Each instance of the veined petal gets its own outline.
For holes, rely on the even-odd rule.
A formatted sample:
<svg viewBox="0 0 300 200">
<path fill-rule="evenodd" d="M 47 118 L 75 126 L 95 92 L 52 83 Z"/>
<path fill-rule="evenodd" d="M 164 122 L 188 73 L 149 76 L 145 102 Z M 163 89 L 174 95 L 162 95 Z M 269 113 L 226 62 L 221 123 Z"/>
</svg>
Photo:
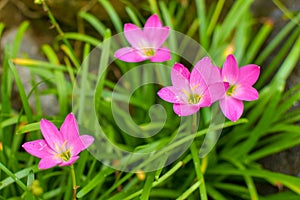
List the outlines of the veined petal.
<svg viewBox="0 0 300 200">
<path fill-rule="evenodd" d="M 239 71 L 238 64 L 234 56 L 233 55 L 229 55 L 228 57 L 227 55 L 226 61 L 224 63 L 222 70 L 222 77 L 225 82 L 228 82 L 232 84 L 235 84 L 238 79 L 239 75 Z"/>
<path fill-rule="evenodd" d="M 257 80 L 259 76 L 260 72 L 260 67 L 257 65 L 253 64 L 249 64 L 249 65 L 244 66 L 240 68 L 239 77 L 238 81 L 237 81 L 239 84 L 252 86 Z"/>
<path fill-rule="evenodd" d="M 172 83 L 175 87 L 180 88 L 182 88 L 190 92 L 190 88 L 189 83 L 190 73 L 187 68 L 183 65 L 179 63 L 175 63 L 172 69 L 171 74 Z"/>
<path fill-rule="evenodd" d="M 223 80 L 221 77 L 221 70 L 212 63 L 209 57 L 205 57 L 203 58 L 197 62 L 194 68 L 195 69 L 201 74 L 207 85 L 213 84 L 217 82 L 223 82 Z"/>
<path fill-rule="evenodd" d="M 74 140 L 74 139 L 79 137 L 79 131 L 78 124 L 74 115 L 72 114 L 74 113 L 71 113 L 67 115 L 60 129 L 61 134 L 62 133 L 64 140 L 65 141 L 69 141 Z"/>
<path fill-rule="evenodd" d="M 24 143 L 22 146 L 27 152 L 36 157 L 41 158 L 48 157 L 54 154 L 53 150 L 50 148 L 49 147 L 45 140 L 41 139 L 37 140 L 36 140 Z"/>
<path fill-rule="evenodd" d="M 228 83 L 220 82 L 216 82 L 218 83 L 214 83 L 210 85 L 209 85 L 208 89 L 210 98 L 211 98 L 211 103 L 217 102 L 216 101 L 221 99 L 224 98 L 225 93 L 228 88 L 229 88 L 229 84 Z"/>
<path fill-rule="evenodd" d="M 158 15 L 154 14 L 150 16 L 147 20 L 144 26 L 144 28 L 155 27 L 162 27 L 162 23 L 159 18 Z"/>
<path fill-rule="evenodd" d="M 182 75 L 182 77 L 183 77 L 188 80 L 190 79 L 190 73 L 188 69 L 182 64 L 178 63 L 175 63 L 173 67 L 172 72 L 175 73 L 175 72 Z"/>
<path fill-rule="evenodd" d="M 147 38 L 148 43 L 150 46 L 151 47 L 156 48 L 154 49 L 161 47 L 163 44 L 167 39 L 169 35 L 169 27 L 162 27 L 158 28 L 152 27 L 147 27 L 149 28 L 144 28 L 145 39 L 146 38 Z"/>
<path fill-rule="evenodd" d="M 202 96 L 199 103 L 197 105 L 200 107 L 207 107 L 211 105 L 212 103 L 210 94 L 208 90 L 207 90 L 203 92 L 202 95 Z"/>
<path fill-rule="evenodd" d="M 232 96 L 237 99 L 241 100 L 250 101 L 257 100 L 259 96 L 259 95 L 256 89 L 251 86 L 239 85 L 241 86 L 237 86 L 237 89 L 236 87 L 235 91 Z"/>
<path fill-rule="evenodd" d="M 127 62 L 139 62 L 143 61 L 147 59 L 147 57 L 142 56 L 142 54 L 136 49 L 130 47 L 126 47 L 117 50 L 114 55 L 117 59 Z"/>
<path fill-rule="evenodd" d="M 42 134 L 45 140 L 49 147 L 55 151 L 56 149 L 56 145 L 57 145 L 61 146 L 59 145 L 63 144 L 64 140 L 62 134 L 60 133 L 55 125 L 49 121 L 45 119 L 42 119 L 40 123 L 40 126 Z"/>
<path fill-rule="evenodd" d="M 144 33 L 140 28 L 133 24 L 129 23 L 128 23 L 124 25 L 124 34 L 127 40 L 131 45 L 132 47 L 136 48 L 140 48 L 144 46 L 143 43 L 145 43 L 146 38 L 145 37 Z"/>
<path fill-rule="evenodd" d="M 157 93 L 160 98 L 168 102 L 173 103 L 185 103 L 186 101 L 186 96 L 183 92 L 176 88 L 172 86 L 167 86 L 169 87 L 165 87 L 159 90 L 158 93 Z"/>
<path fill-rule="evenodd" d="M 198 61 L 193 70 L 192 73 L 190 80 L 191 88 L 197 87 L 196 86 L 198 81 L 199 83 L 199 76 L 201 80 L 202 79 L 200 83 L 203 85 L 201 90 L 196 92 L 200 93 L 199 92 L 208 90 L 209 95 L 211 102 L 212 103 L 222 98 L 225 92 L 224 84 L 220 74 L 220 69 L 214 65 L 211 61 L 209 57 L 205 57 Z"/>
<path fill-rule="evenodd" d="M 72 156 L 74 156 L 78 154 L 82 151 L 90 146 L 94 141 L 94 137 L 93 137 L 89 135 L 81 135 L 81 136 L 77 138 L 77 139 L 70 142 L 70 144 L 69 144 L 72 149 L 71 152 Z"/>
<path fill-rule="evenodd" d="M 64 162 L 62 162 L 58 165 L 61 166 L 68 166 L 72 165 L 75 161 L 79 159 L 79 156 L 75 156 L 71 157 L 68 161 Z"/>
<path fill-rule="evenodd" d="M 220 107 L 224 115 L 230 120 L 234 122 L 238 120 L 241 116 L 243 112 L 244 106 L 242 101 L 234 98 L 232 97 L 225 96 L 225 98 L 221 99 L 220 102 Z"/>
<path fill-rule="evenodd" d="M 53 156 L 51 157 L 46 157 L 41 159 L 38 165 L 38 168 L 41 169 L 46 169 L 51 168 L 59 164 L 61 162 Z"/>
<path fill-rule="evenodd" d="M 194 104 L 196 105 L 190 104 L 174 104 L 173 107 L 174 112 L 179 116 L 188 116 L 193 114 L 199 111 L 200 107 L 201 106 Z"/>
<path fill-rule="evenodd" d="M 208 89 L 208 83 L 198 67 L 194 67 L 191 73 L 190 80 L 190 87 L 192 92 L 201 95 Z"/>
<path fill-rule="evenodd" d="M 163 62 L 171 59 L 170 50 L 167 48 L 163 47 L 163 48 L 156 49 L 158 50 L 156 51 L 154 56 L 150 58 L 150 61 L 153 62 Z"/>
</svg>

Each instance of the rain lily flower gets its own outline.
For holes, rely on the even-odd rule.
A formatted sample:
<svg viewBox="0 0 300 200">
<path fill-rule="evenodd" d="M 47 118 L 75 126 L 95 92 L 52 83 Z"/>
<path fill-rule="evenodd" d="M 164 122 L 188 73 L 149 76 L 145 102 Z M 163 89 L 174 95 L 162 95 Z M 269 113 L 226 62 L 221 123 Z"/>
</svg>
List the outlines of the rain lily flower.
<svg viewBox="0 0 300 200">
<path fill-rule="evenodd" d="M 57 165 L 62 166 L 67 166 L 71 165 L 79 158 L 78 154 L 92 144 L 94 140 L 93 136 L 85 135 L 79 135 L 79 131 L 77 122 L 73 114 L 71 113 L 67 115 L 67 116 L 59 131 L 53 123 L 45 119 L 41 119 L 40 125 L 41 131 L 44 138 L 45 139 L 41 139 L 29 142 L 24 143 L 22 146 L 27 152 L 41 159 L 38 165 L 39 169 L 47 169 L 53 167 Z"/>
<path fill-rule="evenodd" d="M 198 62 L 193 69 L 191 73 L 189 71 L 183 64 L 177 63 L 173 66 L 171 74 L 171 78 L 173 86 L 165 87 L 158 91 L 158 96 L 164 100 L 173 103 L 173 109 L 176 114 L 180 116 L 186 116 L 191 115 L 197 112 L 202 107 L 208 107 L 214 102 L 218 100 L 223 96 L 225 91 L 223 82 L 218 71 L 217 67 L 213 65 L 208 57 L 205 57 Z"/>
<path fill-rule="evenodd" d="M 129 43 L 130 43 L 131 47 L 125 47 L 120 49 L 116 51 L 114 56 L 119 59 L 126 62 L 140 62 L 145 60 L 149 60 L 152 62 L 163 62 L 170 59 L 170 50 L 165 47 L 161 47 L 167 38 L 169 34 L 169 27 L 165 26 L 162 26 L 162 23 L 159 18 L 155 13 L 154 15 L 150 16 L 146 22 L 144 26 L 143 30 L 135 25 L 130 23 L 124 24 L 124 32 L 125 36 Z"/>
<path fill-rule="evenodd" d="M 223 113 L 226 117 L 232 121 L 237 121 L 241 116 L 243 112 L 244 107 L 243 100 L 248 101 L 252 101 L 258 99 L 259 95 L 256 89 L 252 87 L 257 80 L 259 76 L 260 72 L 260 67 L 254 64 L 251 64 L 238 68 L 238 63 L 233 55 L 229 55 L 224 63 L 223 67 L 221 71 L 221 75 L 224 82 L 230 85 L 226 88 L 226 92 L 224 96 L 220 101 L 220 107 Z"/>
</svg>

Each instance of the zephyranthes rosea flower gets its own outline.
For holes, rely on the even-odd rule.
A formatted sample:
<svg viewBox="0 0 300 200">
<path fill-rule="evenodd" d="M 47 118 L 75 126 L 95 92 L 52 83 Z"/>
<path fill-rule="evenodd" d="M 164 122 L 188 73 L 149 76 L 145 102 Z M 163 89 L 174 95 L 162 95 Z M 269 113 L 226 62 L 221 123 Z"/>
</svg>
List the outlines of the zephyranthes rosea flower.
<svg viewBox="0 0 300 200">
<path fill-rule="evenodd" d="M 225 91 L 223 82 L 218 71 L 217 67 L 213 65 L 208 57 L 205 57 L 198 62 L 190 73 L 188 69 L 181 64 L 177 63 L 173 66 L 171 74 L 171 78 L 173 86 L 163 87 L 158 93 L 159 97 L 168 102 L 173 103 L 173 109 L 176 114 L 180 116 L 186 116 L 191 115 L 195 113 L 202 107 L 208 107 L 214 102 L 218 100 L 223 96 Z"/>
<path fill-rule="evenodd" d="M 138 62 L 146 60 L 150 60 L 152 62 L 163 62 L 170 59 L 170 53 L 169 49 L 165 47 L 161 47 L 167 38 L 169 34 L 169 27 L 165 26 L 162 26 L 162 23 L 159 18 L 155 13 L 154 15 L 150 16 L 146 22 L 144 26 L 143 30 L 135 25 L 130 23 L 124 24 L 124 34 L 128 42 L 130 43 L 131 47 L 125 47 L 120 49 L 115 52 L 115 57 L 123 61 L 130 62 Z"/>
<path fill-rule="evenodd" d="M 224 83 L 229 83 L 229 85 L 224 96 L 220 101 L 220 106 L 222 111 L 226 117 L 232 121 L 238 120 L 241 116 L 243 112 L 244 106 L 242 100 L 249 101 L 258 99 L 258 93 L 256 89 L 252 87 L 257 80 L 259 76 L 260 72 L 260 67 L 254 64 L 251 64 L 238 68 L 238 63 L 233 55 L 228 55 L 224 64 L 221 73 Z"/>
<path fill-rule="evenodd" d="M 67 116 L 59 131 L 54 124 L 49 121 L 45 119 L 41 119 L 40 125 L 41 131 L 44 138 L 45 139 L 41 139 L 29 142 L 24 143 L 22 146 L 27 152 L 41 159 L 38 165 L 39 169 L 45 169 L 53 167 L 57 165 L 62 166 L 67 166 L 71 165 L 79 158 L 78 154 L 92 144 L 94 140 L 93 136 L 85 135 L 79 135 L 79 131 L 77 122 L 73 114 L 71 113 L 67 115 Z"/>
</svg>

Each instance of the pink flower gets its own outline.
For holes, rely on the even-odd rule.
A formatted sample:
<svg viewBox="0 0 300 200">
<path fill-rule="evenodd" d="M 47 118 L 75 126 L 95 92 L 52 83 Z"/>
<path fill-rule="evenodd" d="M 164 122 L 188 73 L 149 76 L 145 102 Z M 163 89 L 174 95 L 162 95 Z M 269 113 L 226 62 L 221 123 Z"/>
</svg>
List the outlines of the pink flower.
<svg viewBox="0 0 300 200">
<path fill-rule="evenodd" d="M 252 87 L 257 80 L 259 76 L 260 72 L 260 67 L 256 65 L 252 64 L 247 65 L 240 68 L 238 68 L 238 63 L 233 55 L 228 55 L 221 71 L 221 75 L 224 82 L 230 85 L 226 88 L 226 92 L 224 96 L 220 101 L 220 106 L 222 111 L 226 117 L 232 121 L 238 120 L 241 116 L 243 112 L 244 106 L 242 101 L 252 101 L 258 99 L 258 93 L 256 89 Z"/>
<path fill-rule="evenodd" d="M 67 115 L 67 116 L 59 131 L 54 124 L 44 119 L 41 120 L 40 125 L 41 131 L 43 135 L 44 139 L 41 139 L 29 142 L 24 143 L 22 146 L 27 152 L 41 159 L 38 165 L 39 169 L 47 169 L 53 167 L 57 165 L 62 166 L 68 166 L 72 164 L 79 158 L 78 154 L 92 144 L 94 140 L 93 136 L 85 135 L 80 136 L 77 122 L 73 114 L 71 113 Z"/>
<path fill-rule="evenodd" d="M 146 22 L 143 30 L 142 30 L 134 24 L 128 23 L 124 25 L 124 33 L 126 38 L 132 47 L 125 47 L 120 49 L 115 52 L 115 57 L 123 61 L 128 62 L 138 62 L 146 60 L 150 60 L 152 62 L 163 62 L 170 59 L 170 53 L 169 48 L 161 47 L 167 38 L 169 34 L 169 27 L 163 26 L 158 16 L 155 14 L 150 16 Z"/>
<path fill-rule="evenodd" d="M 173 86 L 163 87 L 158 93 L 159 97 L 164 100 L 174 104 L 173 109 L 176 114 L 180 116 L 186 116 L 191 115 L 195 113 L 202 107 L 208 107 L 214 102 L 218 100 L 223 96 L 225 91 L 223 81 L 222 81 L 217 67 L 213 65 L 208 57 L 205 57 L 198 62 L 195 66 L 191 73 L 182 64 L 176 63 L 173 67 L 171 74 L 171 78 Z"/>
</svg>

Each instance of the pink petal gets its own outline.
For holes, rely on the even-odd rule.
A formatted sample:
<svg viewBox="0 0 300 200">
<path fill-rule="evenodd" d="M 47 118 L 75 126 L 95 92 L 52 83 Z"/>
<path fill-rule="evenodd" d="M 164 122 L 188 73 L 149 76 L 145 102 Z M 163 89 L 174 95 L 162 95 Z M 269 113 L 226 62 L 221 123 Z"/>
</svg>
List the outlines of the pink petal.
<svg viewBox="0 0 300 200">
<path fill-rule="evenodd" d="M 224 63 L 222 70 L 222 76 L 224 81 L 233 84 L 238 80 L 239 74 L 239 70 L 237 62 L 234 56 L 233 55 L 229 55 L 228 57 L 227 55 L 226 61 Z"/>
<path fill-rule="evenodd" d="M 159 15 L 154 14 L 150 16 L 147 20 L 144 26 L 144 28 L 153 27 L 162 27 L 162 24 L 158 16 Z"/>
<path fill-rule="evenodd" d="M 212 104 L 211 99 L 211 97 L 208 90 L 206 90 L 202 95 L 200 102 L 197 104 L 199 107 L 207 107 L 211 105 Z"/>
<path fill-rule="evenodd" d="M 60 162 L 60 160 L 54 158 L 54 156 L 50 157 L 46 157 L 41 159 L 38 165 L 38 168 L 41 169 L 46 169 L 51 168 L 59 164 Z"/>
<path fill-rule="evenodd" d="M 211 61 L 209 57 L 205 57 L 198 61 L 194 68 L 192 72 L 193 76 L 191 75 L 190 81 L 192 89 L 199 82 L 196 78 L 201 76 L 202 81 L 199 83 L 203 85 L 202 91 L 203 90 L 207 90 L 208 88 L 209 95 L 212 103 L 222 98 L 225 92 L 224 84 L 220 74 L 220 69 L 214 65 Z M 198 93 L 200 92 L 199 90 Z"/>
<path fill-rule="evenodd" d="M 227 82 L 222 83 L 224 84 L 224 90 L 226 91 L 230 88 L 230 84 Z"/>
<path fill-rule="evenodd" d="M 175 63 L 172 69 L 171 74 L 172 84 L 176 87 L 184 89 L 188 91 L 190 90 L 189 82 L 190 74 L 187 68 L 183 65 L 179 63 Z"/>
<path fill-rule="evenodd" d="M 160 47 L 165 41 L 167 38 L 169 34 L 169 27 L 164 27 L 163 28 L 162 23 L 159 18 L 156 14 L 153 14 L 153 15 L 149 17 L 145 24 L 144 29 L 143 31 L 148 41 L 148 44 L 152 44 L 150 46 L 156 49 Z"/>
<path fill-rule="evenodd" d="M 71 157 L 66 163 L 65 161 L 60 163 L 59 166 L 68 166 L 72 165 L 75 161 L 79 159 L 79 156 L 75 156 Z"/>
<path fill-rule="evenodd" d="M 221 78 L 222 73 L 222 69 L 218 67 L 216 67 L 217 70 Z"/>
<path fill-rule="evenodd" d="M 203 58 L 197 62 L 194 68 L 195 69 L 197 69 L 202 76 L 205 81 L 206 81 L 206 85 L 215 84 L 213 83 L 219 82 L 223 82 L 223 80 L 221 77 L 221 73 L 219 68 L 214 65 L 213 64 L 210 59 L 209 57 L 205 57 Z"/>
<path fill-rule="evenodd" d="M 234 122 L 238 120 L 241 116 L 243 112 L 244 106 L 242 101 L 234 98 L 232 97 L 225 96 L 225 98 L 220 100 L 220 107 L 224 115 L 229 119 Z"/>
<path fill-rule="evenodd" d="M 174 69 L 174 73 L 175 72 L 182 75 L 182 77 L 183 77 L 188 80 L 190 79 L 190 73 L 188 69 L 182 64 L 178 63 L 175 63 L 173 67 L 172 72 Z"/>
<path fill-rule="evenodd" d="M 167 48 L 166 48 L 162 47 L 164 48 L 159 48 L 156 52 L 154 56 L 150 58 L 150 61 L 153 62 L 163 62 L 171 59 L 170 50 Z"/>
<path fill-rule="evenodd" d="M 93 137 L 89 135 L 81 135 L 81 136 L 77 138 L 77 139 L 70 142 L 69 146 L 72 148 L 71 152 L 72 156 L 75 156 L 85 149 L 89 147 L 94 141 L 94 137 Z"/>
<path fill-rule="evenodd" d="M 62 135 L 58 130 L 54 124 L 49 121 L 45 119 L 42 119 L 40 123 L 41 132 L 42 132 L 44 138 L 49 147 L 55 151 L 56 150 L 55 146 L 58 145 L 59 147 L 62 143 L 63 145 L 64 140 Z"/>
<path fill-rule="evenodd" d="M 208 88 L 208 84 L 209 84 L 203 75 L 204 74 L 201 74 L 199 67 L 194 67 L 191 73 L 190 80 L 190 87 L 193 93 L 198 93 L 196 94 L 202 95 Z"/>
<path fill-rule="evenodd" d="M 259 95 L 256 89 L 251 86 L 247 86 L 242 85 L 238 86 L 237 87 L 234 93 L 233 92 L 233 97 L 240 100 L 250 101 L 257 100 L 259 96 Z"/>
<path fill-rule="evenodd" d="M 211 103 L 213 103 L 223 98 L 224 98 L 225 93 L 228 88 L 229 88 L 229 84 L 228 83 L 218 82 L 216 83 L 212 83 L 214 84 L 209 85 L 208 89 L 210 98 L 211 98 Z"/>
<path fill-rule="evenodd" d="M 79 131 L 78 124 L 75 117 L 72 113 L 71 113 L 67 115 L 60 129 L 61 134 L 62 133 L 65 142 L 66 141 L 70 141 L 75 139 L 73 138 L 78 138 L 79 136 Z"/>
<path fill-rule="evenodd" d="M 260 67 L 256 65 L 252 64 L 250 64 L 240 68 L 239 80 L 237 82 L 243 85 L 247 85 L 252 86 L 257 80 L 259 76 L 260 72 Z"/>
<path fill-rule="evenodd" d="M 170 87 L 165 87 L 159 90 L 157 94 L 158 94 L 159 97 L 164 100 L 171 103 L 182 103 L 186 102 L 186 97 L 184 93 L 178 89 L 172 86 L 168 86 Z"/>
<path fill-rule="evenodd" d="M 48 157 L 54 154 L 53 150 L 50 148 L 49 147 L 45 140 L 41 139 L 37 140 L 36 140 L 24 143 L 22 146 L 27 152 L 36 157 L 41 158 Z"/>
<path fill-rule="evenodd" d="M 144 43 L 146 39 L 144 34 L 143 32 L 140 28 L 133 24 L 128 23 L 124 25 L 124 34 L 127 40 L 131 45 L 131 46 L 135 48 L 148 47 L 147 42 L 145 45 Z"/>
<path fill-rule="evenodd" d="M 188 116 L 193 114 L 197 112 L 198 110 L 199 112 L 200 107 L 198 105 L 188 104 L 174 104 L 173 107 L 174 112 L 179 116 Z"/>
<path fill-rule="evenodd" d="M 140 52 L 137 50 L 133 48 L 127 47 L 123 48 L 122 48 L 116 51 L 114 56 L 118 59 L 127 62 L 139 62 L 143 61 L 147 59 L 147 57 L 142 56 Z"/>
<path fill-rule="evenodd" d="M 144 32 L 145 36 L 146 37 L 148 42 L 147 42 L 150 46 L 156 49 L 162 46 L 163 44 L 167 39 L 169 35 L 169 27 L 164 27 L 160 28 L 144 28 Z"/>
</svg>

